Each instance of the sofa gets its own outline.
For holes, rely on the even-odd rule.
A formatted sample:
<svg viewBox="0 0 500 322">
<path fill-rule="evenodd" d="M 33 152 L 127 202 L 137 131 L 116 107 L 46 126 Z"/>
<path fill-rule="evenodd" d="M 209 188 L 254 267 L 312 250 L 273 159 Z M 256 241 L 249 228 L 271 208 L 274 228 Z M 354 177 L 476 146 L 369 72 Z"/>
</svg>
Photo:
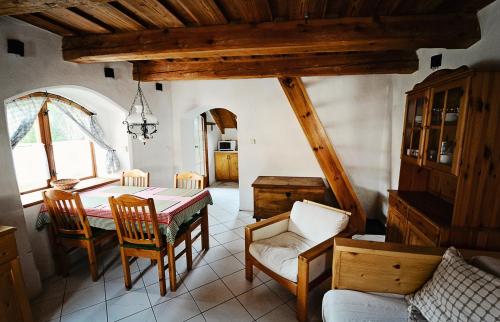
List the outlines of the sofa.
<svg viewBox="0 0 500 322">
<path fill-rule="evenodd" d="M 432 277 L 435 270 L 441 262 L 445 249 L 409 246 L 398 244 L 339 238 L 334 239 L 334 255 L 333 262 L 332 289 L 324 295 L 322 307 L 323 322 L 353 321 L 409 321 L 409 310 L 405 296 L 418 290 Z M 474 250 L 460 250 L 461 255 L 467 260 L 473 259 L 476 267 L 487 270 L 498 277 L 500 253 Z M 413 321 L 427 321 L 424 317 L 420 316 Z M 494 259 L 496 267 L 492 265 L 490 259 Z"/>
</svg>

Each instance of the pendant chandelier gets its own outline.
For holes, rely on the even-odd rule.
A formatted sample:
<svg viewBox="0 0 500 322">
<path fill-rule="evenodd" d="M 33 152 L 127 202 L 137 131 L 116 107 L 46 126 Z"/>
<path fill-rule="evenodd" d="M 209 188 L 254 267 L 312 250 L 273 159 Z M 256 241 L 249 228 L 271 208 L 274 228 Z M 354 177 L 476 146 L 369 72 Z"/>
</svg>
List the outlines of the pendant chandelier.
<svg viewBox="0 0 500 322">
<path fill-rule="evenodd" d="M 147 140 L 153 138 L 153 134 L 157 132 L 157 127 L 159 124 L 158 120 L 152 113 L 140 85 L 141 83 L 139 73 L 139 79 L 137 88 L 137 92 L 130 108 L 127 118 L 123 122 L 127 127 L 127 133 L 131 135 L 135 139 L 142 141 L 145 145 Z"/>
</svg>

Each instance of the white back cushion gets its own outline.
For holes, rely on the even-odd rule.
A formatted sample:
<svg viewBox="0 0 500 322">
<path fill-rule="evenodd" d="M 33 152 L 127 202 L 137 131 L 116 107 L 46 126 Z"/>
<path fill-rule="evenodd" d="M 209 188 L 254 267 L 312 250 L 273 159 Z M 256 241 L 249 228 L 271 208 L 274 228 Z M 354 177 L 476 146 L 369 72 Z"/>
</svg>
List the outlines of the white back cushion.
<svg viewBox="0 0 500 322">
<path fill-rule="evenodd" d="M 294 203 L 291 213 L 288 227 L 288 231 L 294 232 L 298 235 L 315 242 L 319 243 L 338 234 L 346 228 L 349 221 L 349 216 L 342 212 L 337 211 L 333 208 L 327 208 L 312 204 L 309 204 L 298 201 Z"/>
</svg>

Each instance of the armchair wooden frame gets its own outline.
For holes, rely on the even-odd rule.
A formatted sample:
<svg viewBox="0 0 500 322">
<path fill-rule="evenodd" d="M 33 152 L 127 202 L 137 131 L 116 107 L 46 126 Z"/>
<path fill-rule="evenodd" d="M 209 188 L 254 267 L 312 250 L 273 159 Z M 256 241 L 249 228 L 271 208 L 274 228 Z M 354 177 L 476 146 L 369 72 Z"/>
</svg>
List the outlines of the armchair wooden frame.
<svg viewBox="0 0 500 322">
<path fill-rule="evenodd" d="M 133 169 L 131 170 L 127 170 L 122 172 L 121 180 L 120 182 L 122 186 L 130 186 L 149 187 L 150 183 L 150 177 L 149 172 L 145 172 L 141 170 L 137 169 Z"/>
<path fill-rule="evenodd" d="M 385 243 L 339 238 L 334 239 L 334 248 L 332 289 L 345 289 L 364 292 L 371 292 L 405 294 L 413 293 L 431 278 L 443 255 L 446 248 L 410 246 L 393 243 Z M 460 253 L 466 258 L 483 255 L 500 258 L 500 252 L 459 249 Z"/>
<path fill-rule="evenodd" d="M 245 227 L 245 276 L 248 281 L 253 281 L 253 266 L 264 272 L 292 293 L 297 296 L 297 319 L 302 322 L 307 320 L 308 304 L 308 295 L 309 291 L 331 276 L 331 271 L 328 270 L 313 280 L 309 281 L 309 264 L 316 258 L 326 253 L 331 253 L 333 250 L 334 237 L 330 238 L 302 253 L 298 257 L 298 273 L 297 284 L 277 274 L 259 262 L 250 254 L 249 249 L 250 245 L 254 240 L 254 234 L 265 227 L 285 221 L 288 221 L 290 217 L 290 212 L 281 214 Z M 349 237 L 354 235 L 346 229 L 337 236 Z M 272 237 L 270 235 L 265 237 Z"/>
<path fill-rule="evenodd" d="M 103 231 L 100 235 L 94 236 L 90 226 L 78 192 L 69 192 L 54 189 L 42 192 L 45 205 L 51 219 L 51 227 L 52 243 L 55 248 L 56 262 L 59 270 L 66 276 L 68 273 L 68 265 L 67 254 L 77 248 L 81 248 L 86 249 L 89 263 L 89 267 L 93 281 L 97 281 L 99 275 L 96 254 L 96 247 L 100 246 L 112 241 L 116 236 L 116 231 Z"/>
</svg>

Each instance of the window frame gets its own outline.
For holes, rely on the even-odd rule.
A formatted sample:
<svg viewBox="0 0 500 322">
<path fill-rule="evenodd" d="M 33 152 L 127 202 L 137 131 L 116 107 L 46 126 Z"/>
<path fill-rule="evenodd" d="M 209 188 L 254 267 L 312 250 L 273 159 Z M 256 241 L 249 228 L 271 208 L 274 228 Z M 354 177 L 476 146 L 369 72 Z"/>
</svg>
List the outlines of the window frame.
<svg viewBox="0 0 500 322">
<path fill-rule="evenodd" d="M 46 185 L 42 187 L 24 191 L 20 191 L 21 195 L 43 190 L 51 187 L 49 183 L 53 180 L 57 180 L 57 173 L 53 151 L 52 139 L 50 127 L 50 119 L 48 107 L 48 103 L 54 100 L 60 101 L 72 107 L 80 110 L 89 116 L 96 115 L 84 107 L 64 97 L 55 94 L 39 92 L 37 92 L 18 98 L 20 99 L 32 97 L 45 97 L 47 98 L 40 110 L 37 117 L 37 121 L 39 125 L 40 136 L 41 142 L 44 146 L 46 154 L 50 177 L 47 181 Z M 89 140 L 92 167 L 91 172 L 93 175 L 77 179 L 81 180 L 97 178 L 97 167 L 96 163 L 94 143 Z"/>
</svg>

